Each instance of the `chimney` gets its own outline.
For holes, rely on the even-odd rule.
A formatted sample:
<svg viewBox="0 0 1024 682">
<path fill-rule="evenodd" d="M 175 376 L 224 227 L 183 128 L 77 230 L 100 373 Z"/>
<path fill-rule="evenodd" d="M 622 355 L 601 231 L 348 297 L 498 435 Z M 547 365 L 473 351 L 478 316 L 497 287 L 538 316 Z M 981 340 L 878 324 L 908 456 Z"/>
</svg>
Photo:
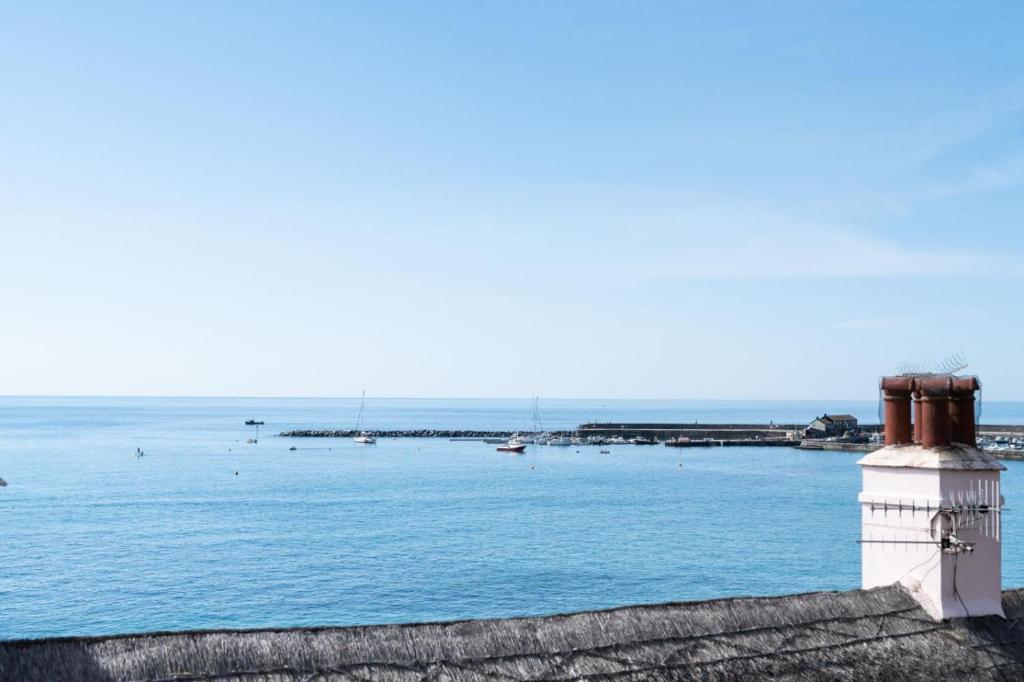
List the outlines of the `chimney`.
<svg viewBox="0 0 1024 682">
<path fill-rule="evenodd" d="M 932 617 L 939 619 L 1003 614 L 1001 599 L 1001 517 L 1000 472 L 1006 468 L 975 444 L 974 393 L 981 388 L 977 378 L 946 375 L 884 376 L 880 383 L 885 403 L 885 447 L 862 458 L 863 490 L 859 497 L 862 509 L 862 585 L 865 589 L 899 582 L 906 586 Z M 911 426 L 911 399 L 915 418 Z"/>
<path fill-rule="evenodd" d="M 911 442 L 911 396 L 913 385 L 913 379 L 909 377 L 885 377 L 880 381 L 880 386 L 883 392 L 885 407 L 884 417 L 885 421 L 885 446 L 907 444 Z"/>
<path fill-rule="evenodd" d="M 976 448 L 975 409 L 974 405 L 975 401 L 974 393 L 981 388 L 980 383 L 976 377 L 956 377 L 953 381 L 950 406 L 950 417 L 952 442 Z"/>
</svg>

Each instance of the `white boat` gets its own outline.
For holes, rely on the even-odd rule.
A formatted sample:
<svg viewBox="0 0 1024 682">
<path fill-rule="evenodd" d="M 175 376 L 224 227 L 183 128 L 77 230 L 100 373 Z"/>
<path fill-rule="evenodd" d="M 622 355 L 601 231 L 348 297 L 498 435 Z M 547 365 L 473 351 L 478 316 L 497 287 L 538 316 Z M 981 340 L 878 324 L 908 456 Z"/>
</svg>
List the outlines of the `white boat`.
<svg viewBox="0 0 1024 682">
<path fill-rule="evenodd" d="M 550 439 L 547 444 L 551 446 L 567 447 L 572 445 L 571 439 L 567 436 L 561 436 Z"/>
<path fill-rule="evenodd" d="M 357 419 L 356 430 L 359 433 L 353 438 L 354 442 L 362 444 L 376 444 L 376 437 L 363 429 L 363 420 L 365 409 L 365 389 L 362 393 L 362 397 L 359 411 Z"/>
<path fill-rule="evenodd" d="M 508 452 L 514 454 L 522 454 L 527 445 L 515 437 L 511 437 L 505 445 L 501 445 L 496 448 L 497 451 Z"/>
</svg>

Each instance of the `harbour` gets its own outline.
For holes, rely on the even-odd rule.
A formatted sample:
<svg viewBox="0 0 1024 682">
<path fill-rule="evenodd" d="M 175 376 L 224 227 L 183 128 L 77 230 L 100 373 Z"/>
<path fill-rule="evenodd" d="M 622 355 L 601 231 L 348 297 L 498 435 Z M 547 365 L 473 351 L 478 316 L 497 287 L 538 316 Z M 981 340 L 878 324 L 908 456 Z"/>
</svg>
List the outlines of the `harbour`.
<svg viewBox="0 0 1024 682">
<path fill-rule="evenodd" d="M 247 444 L 247 418 L 262 421 L 275 434 L 358 412 L 359 399 L 312 401 L 161 399 L 0 400 L 0 467 L 9 486 L 2 490 L 10 559 L 0 582 L 9 611 L 0 626 L 0 639 L 196 629 L 327 626 L 523 616 L 657 602 L 853 589 L 859 584 L 857 488 L 859 452 L 817 452 L 774 443 L 698 442 L 678 448 L 636 446 L 610 432 L 605 447 L 527 446 L 524 456 L 512 457 L 479 440 L 450 440 L 458 432 L 506 437 L 515 431 L 496 429 L 530 406 L 523 402 L 367 401 L 368 428 L 419 434 L 380 438 L 371 449 L 343 437 L 271 437 Z M 1004 575 L 1007 585 L 1024 584 L 1024 529 L 1007 524 Z M 690 407 L 686 403 L 621 404 L 622 411 L 641 417 L 615 423 L 678 425 L 657 415 Z M 558 403 L 545 411 L 545 423 L 570 424 L 593 406 L 582 401 Z M 749 405 L 713 406 L 733 415 L 737 432 L 772 423 L 749 420 Z M 1004 487 L 1008 499 L 1024 495 L 1019 462 L 1009 461 Z M 765 525 L 787 528 L 785 545 L 760 531 Z M 109 609 L 120 600 L 145 602 L 146 609 Z M 835 410 L 870 415 L 870 405 L 837 406 Z M 736 523 L 751 508 L 759 509 L 759 524 Z M 810 498 L 821 513 L 810 518 L 799 511 Z M 1024 404 L 1000 409 L 1024 422 Z M 756 408 L 784 414 L 793 407 L 776 403 Z M 465 428 L 434 430 L 427 421 L 458 424 Z M 835 558 L 825 567 L 814 558 L 823 552 Z M 572 425 L 551 431 L 576 438 Z M 800 405 L 801 412 L 821 414 L 813 405 Z M 37 438 L 46 423 L 51 437 Z M 464 589 L 471 575 L 476 589 Z"/>
<path fill-rule="evenodd" d="M 492 444 L 505 443 L 514 438 L 528 445 L 547 445 L 551 443 L 576 447 L 618 444 L 662 445 L 675 448 L 738 447 L 793 447 L 807 450 L 861 452 L 870 452 L 881 447 L 882 424 L 857 424 L 855 431 L 842 433 L 836 436 L 811 433 L 814 420 L 810 424 L 788 423 L 783 424 L 721 423 L 584 423 L 573 429 L 532 433 L 510 430 L 395 429 L 372 431 L 379 438 L 435 438 Z M 978 425 L 977 430 L 980 447 L 1003 459 L 1024 459 L 1024 425 L 1004 424 Z M 354 429 L 299 429 L 278 433 L 281 438 L 324 438 L 329 439 L 358 437 L 362 431 Z"/>
<path fill-rule="evenodd" d="M 441 423 L 447 433 L 525 434 L 532 424 L 530 400 L 366 400 L 366 428 L 380 432 L 423 432 L 426 436 L 381 437 L 370 447 L 347 438 L 277 437 L 318 424 L 355 424 L 360 397 L 344 399 L 286 400 L 278 399 L 0 398 L 0 471 L 8 557 L 0 583 L 7 607 L 0 638 L 234 627 L 342 625 L 542 614 L 635 603 L 851 588 L 857 584 L 857 511 L 849 504 L 858 486 L 856 453 L 804 451 L 790 446 L 720 444 L 675 448 L 617 443 L 596 447 L 528 446 L 520 457 L 495 451 L 495 445 L 428 435 Z M 851 412 L 868 420 L 877 407 L 870 403 L 549 400 L 541 403 L 544 426 L 568 437 L 582 424 L 614 422 L 587 418 L 603 409 L 626 416 L 616 424 L 757 424 L 801 423 L 804 415 Z M 751 508 L 763 509 L 763 523 L 795 528 L 790 548 L 779 547 L 755 527 L 733 522 Z M 798 507 L 810 494 L 839 533 L 823 540 L 815 523 L 794 525 Z M 1024 584 L 1024 542 L 1007 542 L 1007 584 Z M 827 571 L 794 549 L 803 547 L 843 558 Z M 989 411 L 1024 423 L 1024 404 L 991 405 Z M 110 610 L 123 599 L 147 604 L 145 609 Z M 244 421 L 263 421 L 259 443 L 246 442 L 256 429 Z M 1014 476 L 1006 476 L 1007 495 L 1019 496 Z M 463 589 L 470 574 L 477 589 Z"/>
</svg>

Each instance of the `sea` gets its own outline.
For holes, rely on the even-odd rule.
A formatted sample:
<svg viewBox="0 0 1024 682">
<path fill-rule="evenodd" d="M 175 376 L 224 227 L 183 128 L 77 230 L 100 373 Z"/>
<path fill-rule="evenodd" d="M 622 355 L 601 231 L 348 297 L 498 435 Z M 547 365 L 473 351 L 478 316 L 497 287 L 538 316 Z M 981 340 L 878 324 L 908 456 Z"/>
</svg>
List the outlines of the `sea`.
<svg viewBox="0 0 1024 682">
<path fill-rule="evenodd" d="M 498 452 L 492 444 L 441 439 L 382 438 L 372 447 L 343 439 L 282 438 L 276 434 L 293 429 L 354 428 L 360 399 L 39 398 L 0 399 L 0 514 L 0 639 L 195 629 L 346 625 L 551 614 L 635 604 L 857 588 L 860 582 L 858 454 L 775 448 L 716 447 L 681 450 L 657 446 L 555 447 L 529 446 L 521 457 Z M 806 423 L 821 413 L 852 413 L 864 422 L 878 423 L 876 402 L 592 400 L 540 400 L 542 427 L 562 430 L 586 422 Z M 365 423 L 368 429 L 532 429 L 533 402 L 528 400 L 367 399 Z M 1004 587 L 1024 586 L 1024 525 L 1016 523 L 1015 501 L 1024 499 L 1024 463 L 1006 461 L 1003 490 L 1008 502 L 1003 535 Z M 986 402 L 982 422 L 1024 424 L 1024 403 Z M 258 433 L 245 419 L 265 421 Z"/>
</svg>

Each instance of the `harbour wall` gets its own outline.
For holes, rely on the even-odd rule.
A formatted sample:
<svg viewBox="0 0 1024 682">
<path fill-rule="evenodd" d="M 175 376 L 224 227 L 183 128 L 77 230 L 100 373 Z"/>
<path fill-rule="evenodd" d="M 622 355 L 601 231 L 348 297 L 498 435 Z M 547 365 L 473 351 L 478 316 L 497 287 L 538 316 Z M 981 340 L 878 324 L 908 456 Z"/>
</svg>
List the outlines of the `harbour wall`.
<svg viewBox="0 0 1024 682">
<path fill-rule="evenodd" d="M 414 430 L 374 430 L 370 432 L 377 437 L 390 438 L 439 438 L 462 439 L 498 438 L 509 438 L 515 433 L 525 432 L 501 431 L 433 429 L 416 429 Z M 279 433 L 278 437 L 311 438 L 334 438 L 355 437 L 360 431 L 350 430 L 308 429 L 306 430 L 296 430 Z M 573 431 L 548 431 L 554 436 L 573 435 Z"/>
<path fill-rule="evenodd" d="M 610 438 L 619 437 L 626 439 L 645 437 L 660 441 L 687 439 L 698 442 L 708 438 L 717 441 L 729 441 L 733 444 L 749 444 L 772 441 L 776 444 L 798 444 L 806 425 L 799 424 L 640 423 L 588 423 L 571 430 L 546 431 L 554 436 L 569 436 Z M 393 429 L 372 431 L 376 436 L 388 438 L 506 438 L 526 431 L 498 430 L 431 429 Z M 360 432 L 350 429 L 302 429 L 278 433 L 279 437 L 332 438 L 354 437 Z M 1024 425 L 979 425 L 977 429 L 980 436 L 1024 436 Z M 877 423 L 859 426 L 862 433 L 880 433 L 883 427 Z"/>
<path fill-rule="evenodd" d="M 803 424 L 737 424 L 691 423 L 687 424 L 671 423 L 589 423 L 578 426 L 576 433 L 583 437 L 595 436 L 607 438 L 616 437 L 626 438 L 645 437 L 661 441 L 688 438 L 692 440 L 702 440 L 706 439 L 734 441 L 793 440 L 807 427 Z"/>
</svg>

